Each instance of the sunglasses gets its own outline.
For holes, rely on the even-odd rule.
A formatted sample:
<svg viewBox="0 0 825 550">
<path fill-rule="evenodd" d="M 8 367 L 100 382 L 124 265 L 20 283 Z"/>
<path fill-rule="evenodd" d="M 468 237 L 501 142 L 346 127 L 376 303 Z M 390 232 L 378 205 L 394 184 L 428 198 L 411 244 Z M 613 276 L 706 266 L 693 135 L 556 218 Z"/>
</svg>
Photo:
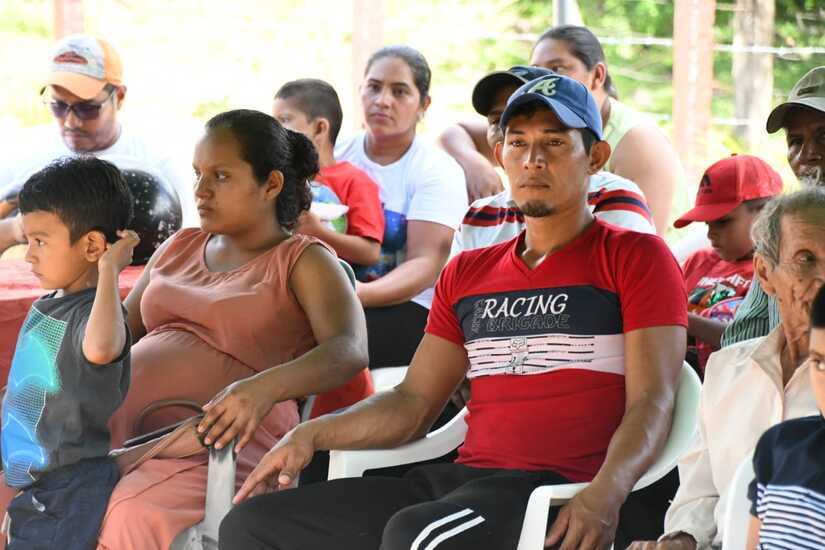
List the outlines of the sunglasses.
<svg viewBox="0 0 825 550">
<path fill-rule="evenodd" d="M 70 104 L 60 100 L 52 99 L 48 103 L 52 113 L 56 118 L 66 118 L 72 111 L 79 120 L 86 121 L 97 119 L 103 106 L 112 98 L 116 88 L 112 88 L 104 100 L 98 103 L 87 101 Z"/>
</svg>

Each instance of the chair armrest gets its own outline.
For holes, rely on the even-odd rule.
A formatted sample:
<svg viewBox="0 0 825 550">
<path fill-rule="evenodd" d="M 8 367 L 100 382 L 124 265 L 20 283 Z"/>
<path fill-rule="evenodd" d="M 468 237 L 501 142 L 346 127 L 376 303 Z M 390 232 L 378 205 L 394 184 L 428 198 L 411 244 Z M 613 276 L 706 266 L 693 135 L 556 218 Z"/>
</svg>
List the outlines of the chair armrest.
<svg viewBox="0 0 825 550">
<path fill-rule="evenodd" d="M 223 517 L 232 509 L 232 500 L 235 494 L 236 466 L 236 456 L 234 450 L 236 439 L 229 444 L 218 450 L 213 446 L 209 446 L 209 456 L 207 489 L 205 501 L 205 511 L 204 524 L 208 525 L 213 531 L 209 533 L 215 536 L 217 541 L 217 530 Z"/>
<path fill-rule="evenodd" d="M 643 489 L 661 479 L 675 467 L 680 457 L 687 449 L 694 437 L 697 427 L 698 406 L 701 392 L 701 382 L 689 364 L 683 363 L 680 373 L 672 423 L 666 443 L 653 464 L 634 486 L 633 491 Z M 541 486 L 535 489 L 529 498 L 517 550 L 542 550 L 546 533 L 547 520 L 550 506 L 564 505 L 589 484 L 586 483 L 573 483 L 569 484 Z"/>
<path fill-rule="evenodd" d="M 528 501 L 518 545 L 517 550 L 534 550 L 543 548 L 546 535 L 546 529 L 550 506 L 560 506 L 571 500 L 574 496 L 588 485 L 587 483 L 573 483 L 561 485 L 547 485 L 539 487 L 532 491 Z"/>
<path fill-rule="evenodd" d="M 437 430 L 429 433 L 425 438 L 391 449 L 330 451 L 329 480 L 347 477 L 361 477 L 366 470 L 419 462 L 439 457 L 453 450 L 463 442 L 467 428 L 464 418 L 467 412 L 466 406 L 446 424 Z"/>
</svg>

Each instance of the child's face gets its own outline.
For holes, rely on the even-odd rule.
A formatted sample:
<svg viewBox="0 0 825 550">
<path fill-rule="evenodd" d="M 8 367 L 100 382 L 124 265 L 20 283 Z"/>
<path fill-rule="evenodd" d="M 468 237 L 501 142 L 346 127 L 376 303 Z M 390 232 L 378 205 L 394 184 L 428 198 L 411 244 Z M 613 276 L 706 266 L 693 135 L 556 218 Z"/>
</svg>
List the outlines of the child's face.
<svg viewBox="0 0 825 550">
<path fill-rule="evenodd" d="M 707 223 L 708 229 L 707 235 L 713 248 L 723 260 L 734 261 L 745 258 L 751 255 L 753 250 L 753 243 L 750 236 L 750 228 L 759 211 L 751 210 L 746 204 L 741 204 L 724 217 Z"/>
<path fill-rule="evenodd" d="M 41 286 L 45 289 L 62 289 L 68 294 L 89 287 L 88 270 L 93 264 L 87 258 L 87 244 L 85 236 L 80 238 L 74 243 L 70 243 L 70 230 L 55 213 L 42 211 L 35 211 L 22 215 L 23 230 L 28 242 L 25 260 L 31 264 L 33 274 L 39 279 Z"/>
<path fill-rule="evenodd" d="M 506 106 L 507 100 L 518 87 L 513 85 L 503 87 L 497 91 L 493 100 L 490 110 L 487 115 L 488 127 L 486 137 L 491 150 L 495 149 L 497 143 L 503 141 L 504 137 L 499 125 L 500 118 Z"/>
<path fill-rule="evenodd" d="M 274 101 L 272 114 L 274 118 L 280 122 L 282 126 L 290 130 L 301 133 L 314 142 L 316 131 L 312 122 L 303 111 L 299 110 L 292 99 L 288 99 L 276 98 Z"/>
<path fill-rule="evenodd" d="M 809 372 L 810 382 L 820 411 L 825 411 L 825 328 L 812 328 L 810 332 L 809 349 Z"/>
</svg>

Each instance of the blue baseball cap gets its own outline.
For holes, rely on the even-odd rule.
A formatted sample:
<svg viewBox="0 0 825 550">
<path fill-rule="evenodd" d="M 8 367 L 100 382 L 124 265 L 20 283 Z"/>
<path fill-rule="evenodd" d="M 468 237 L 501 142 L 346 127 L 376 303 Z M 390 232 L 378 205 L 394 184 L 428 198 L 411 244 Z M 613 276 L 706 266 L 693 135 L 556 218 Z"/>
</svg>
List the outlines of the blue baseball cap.
<svg viewBox="0 0 825 550">
<path fill-rule="evenodd" d="M 511 117 L 518 107 L 530 103 L 537 102 L 551 109 L 562 123 L 569 128 L 588 129 L 594 133 L 598 140 L 603 140 L 603 131 L 600 111 L 593 97 L 585 86 L 579 82 L 571 78 L 557 74 L 553 74 L 525 83 L 510 96 L 500 121 L 501 128 L 505 129 Z"/>
<path fill-rule="evenodd" d="M 487 116 L 492 108 L 492 102 L 496 94 L 505 86 L 518 86 L 544 76 L 555 74 L 552 70 L 539 67 L 516 65 L 505 71 L 497 71 L 487 74 L 478 81 L 472 92 L 472 104 L 476 111 L 483 116 Z"/>
</svg>

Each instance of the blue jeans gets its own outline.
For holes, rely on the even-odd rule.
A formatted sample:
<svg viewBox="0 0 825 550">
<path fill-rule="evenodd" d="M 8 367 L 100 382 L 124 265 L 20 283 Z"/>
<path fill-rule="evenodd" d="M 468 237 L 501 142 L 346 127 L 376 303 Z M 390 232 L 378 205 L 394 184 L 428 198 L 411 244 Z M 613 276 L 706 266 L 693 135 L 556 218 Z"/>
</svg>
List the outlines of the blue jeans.
<svg viewBox="0 0 825 550">
<path fill-rule="evenodd" d="M 119 471 L 114 461 L 107 457 L 83 460 L 46 473 L 33 484 L 27 487 L 11 501 L 7 510 L 10 520 L 10 539 L 6 550 L 55 550 L 59 548 L 74 550 L 96 549 L 100 526 L 111 494 L 119 479 Z"/>
</svg>

